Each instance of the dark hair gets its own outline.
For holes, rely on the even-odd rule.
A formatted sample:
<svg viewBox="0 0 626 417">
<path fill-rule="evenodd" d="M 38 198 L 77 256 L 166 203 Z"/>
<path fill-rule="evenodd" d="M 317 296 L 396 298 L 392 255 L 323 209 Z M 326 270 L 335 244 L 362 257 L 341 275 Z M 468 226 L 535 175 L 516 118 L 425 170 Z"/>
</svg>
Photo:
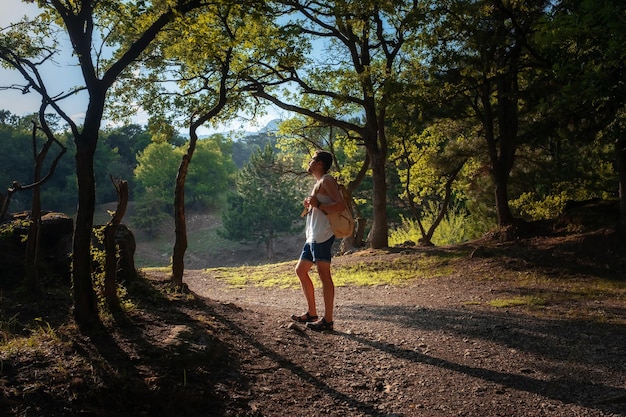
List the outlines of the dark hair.
<svg viewBox="0 0 626 417">
<path fill-rule="evenodd" d="M 324 166 L 324 170 L 325 172 L 329 171 L 332 165 L 333 160 L 333 156 L 330 152 L 322 150 L 317 150 L 314 155 L 313 158 L 317 161 L 322 161 Z"/>
</svg>

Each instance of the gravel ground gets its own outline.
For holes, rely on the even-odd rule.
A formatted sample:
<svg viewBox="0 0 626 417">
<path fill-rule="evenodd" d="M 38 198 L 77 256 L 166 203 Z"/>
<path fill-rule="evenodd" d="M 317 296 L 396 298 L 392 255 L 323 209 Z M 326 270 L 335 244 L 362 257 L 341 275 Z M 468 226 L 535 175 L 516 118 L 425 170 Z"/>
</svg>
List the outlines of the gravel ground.
<svg viewBox="0 0 626 417">
<path fill-rule="evenodd" d="M 215 315 L 225 330 L 219 337 L 228 346 L 240 374 L 225 387 L 233 397 L 229 415 L 280 416 L 561 416 L 626 416 L 626 364 L 624 350 L 626 343 L 626 303 L 622 300 L 569 300 L 535 309 L 527 307 L 492 308 L 486 301 L 520 292 L 514 279 L 500 282 L 475 278 L 489 270 L 488 260 L 472 259 L 452 276 L 416 281 L 407 286 L 337 287 L 334 333 L 316 333 L 290 324 L 290 314 L 303 312 L 304 301 L 300 289 L 230 288 L 203 271 L 188 271 L 185 277 L 190 289 L 213 306 Z"/>
</svg>

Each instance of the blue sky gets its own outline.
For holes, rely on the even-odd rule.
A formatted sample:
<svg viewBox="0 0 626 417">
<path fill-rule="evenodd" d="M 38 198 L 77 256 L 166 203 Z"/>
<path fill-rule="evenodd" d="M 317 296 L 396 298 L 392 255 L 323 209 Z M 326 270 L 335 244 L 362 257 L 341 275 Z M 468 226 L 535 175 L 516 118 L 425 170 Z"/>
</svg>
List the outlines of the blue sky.
<svg viewBox="0 0 626 417">
<path fill-rule="evenodd" d="M 54 64 L 49 65 L 42 73 L 46 86 L 52 95 L 68 91 L 72 86 L 83 85 L 83 80 L 75 59 L 71 54 L 70 43 L 66 41 L 61 43 L 63 50 Z M 40 104 L 40 98 L 38 94 L 33 92 L 25 95 L 16 90 L 0 90 L 0 109 L 7 110 L 16 115 L 21 116 L 37 112 Z M 18 21 L 25 15 L 35 16 L 39 10 L 33 3 L 25 3 L 20 0 L 2 0 L 2 13 L 0 13 L 0 28 L 6 27 L 12 22 Z M 233 122 L 232 124 L 215 129 L 203 128 L 199 130 L 199 134 L 209 134 L 218 131 L 224 132 L 234 130 L 257 131 L 263 127 L 271 120 L 279 117 L 279 111 L 269 108 L 269 114 L 261 118 L 256 123 L 244 122 Z M 62 109 L 76 122 L 81 123 L 84 117 L 84 112 L 87 105 L 87 95 L 84 93 L 64 100 L 61 104 Z M 0 87 L 16 84 L 23 84 L 24 80 L 18 72 L 0 68 Z M 133 122 L 143 124 L 147 123 L 147 115 L 139 114 Z"/>
<path fill-rule="evenodd" d="M 62 54 L 55 60 L 56 64 L 47 66 L 42 73 L 47 87 L 53 95 L 63 91 L 67 91 L 73 85 L 81 84 L 82 78 L 80 72 L 69 51 Z M 0 90 L 0 108 L 10 111 L 14 114 L 21 116 L 37 112 L 40 104 L 40 96 L 36 93 L 23 94 L 14 90 Z M 3 6 L 0 16 L 0 27 L 4 28 L 12 22 L 18 21 L 25 15 L 35 16 L 39 9 L 33 3 L 25 3 L 20 0 L 2 0 Z M 87 103 L 87 97 L 83 94 L 63 101 L 62 106 L 65 112 L 74 120 L 80 122 L 82 120 Z M 24 85 L 24 79 L 18 72 L 2 68 L 0 72 L 0 85 L 5 86 L 15 84 Z M 64 49 L 69 49 L 69 40 L 65 45 Z"/>
</svg>

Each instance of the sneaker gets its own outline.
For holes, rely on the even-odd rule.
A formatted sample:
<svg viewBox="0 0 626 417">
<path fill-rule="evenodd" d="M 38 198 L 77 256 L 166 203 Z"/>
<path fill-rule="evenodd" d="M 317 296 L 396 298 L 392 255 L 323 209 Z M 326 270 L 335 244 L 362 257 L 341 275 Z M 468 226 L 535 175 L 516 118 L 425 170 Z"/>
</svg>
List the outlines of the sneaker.
<svg viewBox="0 0 626 417">
<path fill-rule="evenodd" d="M 315 322 L 310 322 L 306 324 L 306 327 L 314 331 L 319 331 L 317 332 L 326 331 L 333 331 L 333 322 L 328 322 L 324 317 L 320 320 Z"/>
<path fill-rule="evenodd" d="M 316 315 L 312 315 L 307 311 L 304 315 L 304 317 L 295 314 L 291 316 L 291 319 L 296 322 L 301 323 L 306 323 L 313 322 L 318 320 L 318 316 Z"/>
</svg>

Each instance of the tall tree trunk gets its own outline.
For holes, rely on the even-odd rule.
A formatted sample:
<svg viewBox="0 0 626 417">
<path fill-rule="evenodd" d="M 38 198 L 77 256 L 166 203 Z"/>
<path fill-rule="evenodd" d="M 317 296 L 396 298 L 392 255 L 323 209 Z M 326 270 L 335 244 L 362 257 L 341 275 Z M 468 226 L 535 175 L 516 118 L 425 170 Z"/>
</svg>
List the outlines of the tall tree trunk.
<svg viewBox="0 0 626 417">
<path fill-rule="evenodd" d="M 185 185 L 188 168 L 195 150 L 198 139 L 197 130 L 200 126 L 215 116 L 223 109 L 226 104 L 228 91 L 226 83 L 228 79 L 232 54 L 232 48 L 227 50 L 226 58 L 221 65 L 221 76 L 218 100 L 215 105 L 195 120 L 191 119 L 189 128 L 190 142 L 186 153 L 183 157 L 180 163 L 176 181 L 174 201 L 175 221 L 175 242 L 173 250 L 172 263 L 172 274 L 171 279 L 174 284 L 181 287 L 183 283 L 184 265 L 184 256 L 188 245 L 185 214 Z"/>
<path fill-rule="evenodd" d="M 28 231 L 25 261 L 26 269 L 25 285 L 30 295 L 37 296 L 39 292 L 39 273 L 38 256 L 39 242 L 41 227 L 41 195 L 39 186 L 35 186 L 33 189 L 30 220 Z M 47 141 L 40 153 L 37 152 L 36 136 L 37 132 L 37 126 L 33 122 L 32 135 L 32 147 L 35 165 L 34 170 L 33 183 L 38 183 L 41 179 L 42 165 L 48 151 L 51 141 Z"/>
<path fill-rule="evenodd" d="M 497 83 L 498 104 L 496 109 L 497 118 L 491 102 L 490 84 L 487 80 L 481 90 L 481 98 L 483 114 L 482 122 L 490 160 L 491 172 L 494 185 L 495 202 L 498 222 L 499 227 L 513 224 L 514 219 L 509 207 L 508 186 L 509 177 L 514 161 L 514 157 L 517 146 L 517 100 L 513 97 L 514 89 L 510 76 L 503 76 Z M 498 132 L 496 135 L 496 123 Z"/>
<path fill-rule="evenodd" d="M 172 272 L 171 279 L 174 284 L 182 287 L 184 270 L 184 257 L 188 244 L 186 227 L 185 208 L 184 199 L 185 201 L 185 184 L 188 167 L 191 158 L 188 150 L 187 154 L 183 156 L 176 179 L 174 202 L 175 236 L 175 241 L 172 258 Z"/>
<path fill-rule="evenodd" d="M 72 272 L 73 284 L 74 316 L 79 327 L 83 330 L 95 329 L 100 323 L 96 297 L 92 282 L 91 239 L 95 206 L 94 152 L 96 139 L 84 134 L 76 138 L 76 168 L 79 198 L 73 245 L 73 268 Z"/>
<path fill-rule="evenodd" d="M 518 101 L 517 96 L 518 92 L 517 77 L 518 72 L 516 55 L 519 55 L 519 48 L 515 48 L 512 53 L 507 72 L 498 78 L 497 83 L 497 98 L 498 102 L 497 113 L 497 119 L 500 136 L 498 141 L 500 148 L 500 157 L 497 169 L 496 191 L 496 201 L 500 208 L 498 219 L 500 225 L 508 225 L 513 224 L 514 219 L 510 210 L 508 195 L 508 182 L 510 177 L 510 173 L 513 168 L 518 139 Z"/>
<path fill-rule="evenodd" d="M 377 150 L 370 147 L 368 150 L 369 157 L 371 161 L 373 188 L 373 195 L 372 199 L 373 211 L 373 221 L 368 240 L 373 249 L 379 249 L 388 247 L 387 199 L 386 166 L 386 155 Z"/>
<path fill-rule="evenodd" d="M 181 160 L 176 180 L 174 200 L 175 238 L 172 259 L 172 272 L 171 279 L 174 284 L 181 287 L 183 283 L 184 265 L 184 256 L 188 245 L 185 212 L 185 184 L 189 166 L 195 149 L 198 138 L 194 128 L 192 129 L 189 146 L 186 153 Z"/>
<path fill-rule="evenodd" d="M 619 225 L 622 230 L 626 231 L 626 139 L 624 138 L 616 140 L 615 145 L 616 163 L 619 181 L 619 196 L 620 210 Z"/>
<path fill-rule="evenodd" d="M 508 192 L 508 181 L 509 175 L 506 169 L 502 168 L 501 164 L 496 164 L 492 169 L 492 173 L 494 184 L 494 191 L 498 224 L 500 226 L 507 226 L 513 224 L 513 216 L 510 210 Z"/>
</svg>

